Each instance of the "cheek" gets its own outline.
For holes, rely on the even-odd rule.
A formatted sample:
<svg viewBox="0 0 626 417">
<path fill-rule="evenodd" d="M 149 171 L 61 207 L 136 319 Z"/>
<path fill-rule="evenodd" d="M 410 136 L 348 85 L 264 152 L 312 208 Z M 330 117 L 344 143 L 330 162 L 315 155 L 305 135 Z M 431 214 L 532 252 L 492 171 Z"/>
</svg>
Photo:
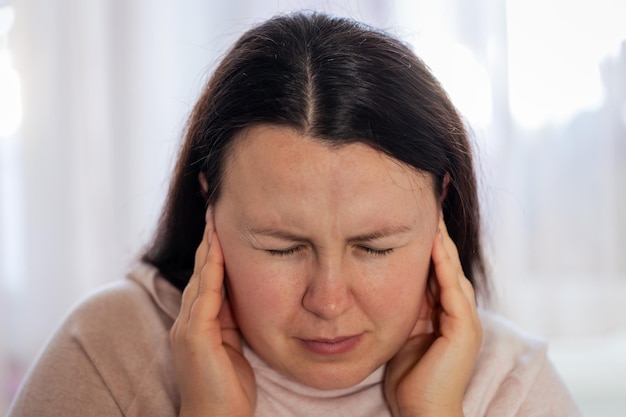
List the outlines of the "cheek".
<svg viewBox="0 0 626 417">
<path fill-rule="evenodd" d="M 281 320 L 283 316 L 294 308 L 293 304 L 297 299 L 297 272 L 285 267 L 281 267 L 265 261 L 264 254 L 253 251 L 224 245 L 224 257 L 226 268 L 228 295 L 236 318 L 243 329 L 247 327 L 261 329 L 267 328 Z"/>
<path fill-rule="evenodd" d="M 418 317 L 425 298 L 425 293 L 430 264 L 430 257 L 428 253 L 417 256 L 414 251 L 406 256 L 400 256 L 391 264 L 386 267 L 382 280 L 378 280 L 376 285 L 370 289 L 372 305 L 378 312 L 378 316 L 389 322 L 393 322 L 398 329 L 402 328 L 404 332 L 412 330 Z"/>
</svg>

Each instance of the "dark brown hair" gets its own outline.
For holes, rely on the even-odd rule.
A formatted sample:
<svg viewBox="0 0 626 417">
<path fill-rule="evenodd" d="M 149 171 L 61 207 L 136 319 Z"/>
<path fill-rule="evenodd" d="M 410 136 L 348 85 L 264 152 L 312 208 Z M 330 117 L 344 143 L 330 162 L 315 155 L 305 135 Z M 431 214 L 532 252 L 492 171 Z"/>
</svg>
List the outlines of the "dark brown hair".
<svg viewBox="0 0 626 417">
<path fill-rule="evenodd" d="M 156 234 L 143 259 L 156 266 L 167 279 L 180 289 L 184 288 L 193 271 L 194 253 L 202 238 L 206 208 L 219 198 L 222 173 L 230 144 L 238 132 L 257 123 L 292 127 L 304 134 L 338 146 L 356 141 L 365 143 L 417 169 L 432 174 L 439 195 L 446 173 L 451 179 L 443 206 L 444 216 L 451 236 L 458 248 L 464 271 L 478 292 L 486 296 L 487 284 L 480 240 L 480 223 L 476 181 L 470 144 L 463 121 L 440 85 L 422 61 L 404 44 L 387 34 L 354 21 L 316 13 L 298 13 L 273 18 L 248 31 L 237 41 L 218 66 L 199 99 L 189 119 L 185 137 Z M 198 178 L 201 171 L 208 180 L 209 198 L 201 193 Z"/>
</svg>

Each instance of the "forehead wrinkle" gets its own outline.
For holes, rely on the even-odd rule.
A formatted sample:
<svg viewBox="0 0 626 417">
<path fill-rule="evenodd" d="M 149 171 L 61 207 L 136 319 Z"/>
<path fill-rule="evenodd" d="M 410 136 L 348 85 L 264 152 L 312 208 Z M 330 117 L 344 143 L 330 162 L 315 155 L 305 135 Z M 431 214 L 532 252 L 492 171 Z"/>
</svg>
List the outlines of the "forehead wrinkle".
<svg viewBox="0 0 626 417">
<path fill-rule="evenodd" d="M 262 198 L 263 190 L 284 190 L 276 195 L 288 206 L 294 202 L 303 201 L 311 192 L 318 201 L 322 200 L 331 215 L 326 218 L 327 223 L 324 227 L 335 235 L 341 235 L 342 219 L 338 209 L 346 202 L 350 203 L 350 211 L 359 209 L 351 203 L 358 201 L 358 193 L 371 187 L 398 187 L 398 191 L 411 192 L 406 197 L 414 200 L 417 212 L 425 210 L 429 194 L 434 197 L 434 190 L 428 194 L 420 191 L 428 189 L 433 182 L 432 176 L 388 155 L 365 143 L 357 141 L 337 146 L 322 139 L 305 136 L 290 128 L 270 126 L 262 126 L 266 130 L 263 134 L 269 137 L 271 145 L 264 147 L 260 137 L 256 136 L 254 127 L 241 131 L 235 139 L 227 156 L 224 186 L 238 196 L 239 201 L 253 206 L 257 203 L 248 201 L 252 196 L 232 182 L 251 176 L 261 180 L 256 189 L 261 191 L 256 198 Z M 369 175 L 362 164 L 369 158 L 370 162 L 374 156 L 380 161 L 378 174 Z M 277 154 L 267 154 L 276 145 L 283 147 Z M 351 187 L 355 180 L 365 187 Z M 376 195 L 369 195 L 370 203 L 375 203 Z M 281 222 L 287 219 L 282 216 L 273 219 Z M 269 163 L 267 157 L 279 158 Z M 387 221 L 396 221 L 387 215 Z M 293 141 L 293 135 L 297 135 L 298 140 Z M 249 145 L 253 146 L 254 150 L 246 149 Z M 321 181 L 309 181 L 314 177 Z M 290 131 L 292 136 L 283 136 Z M 238 166 L 236 175 L 234 165 Z M 297 206 L 306 211 L 306 207 Z M 317 186 L 317 190 L 309 188 Z M 282 205 L 281 201 L 273 201 Z M 417 218 L 412 222 L 420 222 Z"/>
<path fill-rule="evenodd" d="M 355 236 L 349 239 L 350 242 L 364 242 L 387 238 L 388 237 L 409 233 L 412 231 L 412 227 L 407 225 L 401 225 L 399 226 L 387 227 L 360 235 Z"/>
<path fill-rule="evenodd" d="M 307 241 L 308 239 L 295 233 L 290 232 L 279 228 L 275 228 L 258 226 L 247 226 L 245 232 L 254 237 L 259 236 L 266 236 L 288 241 Z"/>
</svg>

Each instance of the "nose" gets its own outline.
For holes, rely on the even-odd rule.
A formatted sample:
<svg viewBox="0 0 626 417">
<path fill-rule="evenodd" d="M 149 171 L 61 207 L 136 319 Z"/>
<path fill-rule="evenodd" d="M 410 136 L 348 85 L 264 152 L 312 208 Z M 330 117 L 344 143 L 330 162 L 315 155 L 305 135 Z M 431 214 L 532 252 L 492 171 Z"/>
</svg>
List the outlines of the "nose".
<svg viewBox="0 0 626 417">
<path fill-rule="evenodd" d="M 355 301 L 354 294 L 352 288 L 352 280 L 349 272 L 346 268 L 342 267 L 340 262 L 330 261 L 317 263 L 310 272 L 306 290 L 302 300 L 302 304 L 305 310 L 324 320 L 331 320 L 340 316 L 346 312 L 354 305 Z"/>
</svg>

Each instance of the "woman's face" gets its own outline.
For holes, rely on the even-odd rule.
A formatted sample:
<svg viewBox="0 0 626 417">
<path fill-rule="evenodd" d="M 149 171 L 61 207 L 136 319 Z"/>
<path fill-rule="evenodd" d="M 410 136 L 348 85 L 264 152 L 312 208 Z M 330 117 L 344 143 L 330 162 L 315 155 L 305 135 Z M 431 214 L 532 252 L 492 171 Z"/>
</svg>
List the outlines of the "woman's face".
<svg viewBox="0 0 626 417">
<path fill-rule="evenodd" d="M 227 160 L 221 195 L 214 208 L 216 230 L 224 253 L 230 301 L 241 331 L 248 344 L 273 368 L 290 379 L 318 389 L 346 388 L 358 383 L 389 360 L 411 335 L 425 330 L 415 326 L 425 298 L 425 289 L 439 214 L 439 204 L 434 192 L 431 177 L 408 167 L 360 142 L 335 148 L 285 127 L 258 126 L 248 129 L 237 138 Z"/>
</svg>

